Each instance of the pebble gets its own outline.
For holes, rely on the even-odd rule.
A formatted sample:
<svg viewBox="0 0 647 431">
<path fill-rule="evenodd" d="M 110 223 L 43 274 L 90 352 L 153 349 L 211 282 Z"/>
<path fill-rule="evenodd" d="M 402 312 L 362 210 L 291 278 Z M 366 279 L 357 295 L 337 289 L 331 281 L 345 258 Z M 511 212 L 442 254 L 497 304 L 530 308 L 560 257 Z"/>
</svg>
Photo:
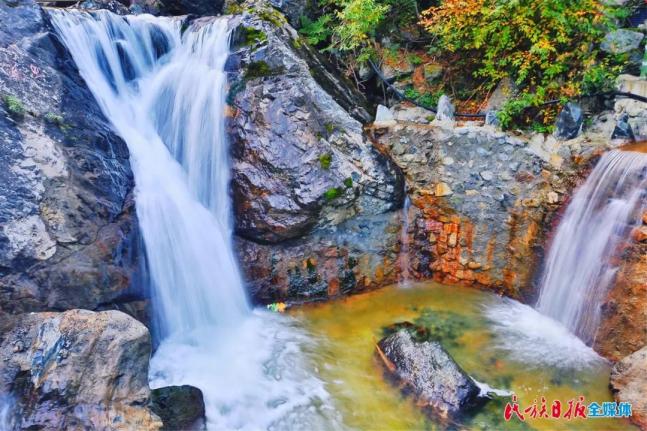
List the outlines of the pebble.
<svg viewBox="0 0 647 431">
<path fill-rule="evenodd" d="M 490 171 L 486 171 L 488 170 L 480 172 L 480 174 L 481 178 L 486 181 L 491 181 L 493 178 L 493 173 Z"/>
</svg>

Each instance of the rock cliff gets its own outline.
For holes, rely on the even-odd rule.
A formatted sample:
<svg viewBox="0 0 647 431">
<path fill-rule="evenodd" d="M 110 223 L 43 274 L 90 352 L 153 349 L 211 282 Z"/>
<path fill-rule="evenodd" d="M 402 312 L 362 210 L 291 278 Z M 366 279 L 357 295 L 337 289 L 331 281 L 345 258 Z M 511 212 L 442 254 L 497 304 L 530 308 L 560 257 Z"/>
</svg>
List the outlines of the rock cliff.
<svg viewBox="0 0 647 431">
<path fill-rule="evenodd" d="M 134 275 L 140 257 L 136 219 L 130 194 L 133 186 L 126 145 L 112 130 L 76 69 L 72 60 L 53 32 L 44 11 L 32 1 L 0 2 L 0 22 L 12 25 L 0 25 L 0 184 L 0 309 L 13 313 L 42 310 L 61 310 L 80 307 L 94 309 L 103 305 L 131 299 Z"/>
</svg>

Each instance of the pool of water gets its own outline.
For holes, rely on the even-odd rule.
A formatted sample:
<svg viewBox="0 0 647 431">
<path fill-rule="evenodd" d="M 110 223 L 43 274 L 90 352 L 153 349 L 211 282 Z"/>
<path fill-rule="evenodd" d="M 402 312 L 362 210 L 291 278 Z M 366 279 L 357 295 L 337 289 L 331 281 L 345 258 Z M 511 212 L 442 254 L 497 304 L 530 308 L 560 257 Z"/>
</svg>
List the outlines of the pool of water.
<svg viewBox="0 0 647 431">
<path fill-rule="evenodd" d="M 498 389 L 508 389 L 518 395 L 521 411 L 543 396 L 547 400 L 549 413 L 552 400 L 560 400 L 564 407 L 569 400 L 584 397 L 584 403 L 613 401 L 608 386 L 610 365 L 557 323 L 540 315 L 527 306 L 491 293 L 472 289 L 422 283 L 406 288 L 392 287 L 320 304 L 311 304 L 293 309 L 289 312 L 308 330 L 315 341 L 308 352 L 343 418 L 343 422 L 351 428 L 363 430 L 440 430 L 448 427 L 434 422 L 415 406 L 415 402 L 385 380 L 383 369 L 373 352 L 385 326 L 402 321 L 418 322 L 432 328 L 446 349 L 463 369 L 475 379 Z M 516 429 L 557 430 L 624 430 L 633 429 L 626 419 L 533 419 L 504 421 L 503 412 L 506 400 L 498 399 L 489 402 L 477 413 L 453 425 L 449 429 L 484 430 Z"/>
</svg>

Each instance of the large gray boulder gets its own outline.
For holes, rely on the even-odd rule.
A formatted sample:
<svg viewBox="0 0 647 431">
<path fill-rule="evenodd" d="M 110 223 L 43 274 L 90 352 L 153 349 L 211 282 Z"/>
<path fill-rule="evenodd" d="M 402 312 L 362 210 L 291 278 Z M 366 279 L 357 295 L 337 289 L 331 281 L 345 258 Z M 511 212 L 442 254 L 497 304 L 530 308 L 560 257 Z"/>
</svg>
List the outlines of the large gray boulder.
<svg viewBox="0 0 647 431">
<path fill-rule="evenodd" d="M 268 0 L 271 5 L 281 11 L 286 17 L 291 25 L 296 28 L 299 28 L 301 21 L 301 17 L 306 15 L 309 8 L 316 5 L 316 3 L 310 0 Z"/>
<path fill-rule="evenodd" d="M 419 341 L 415 340 L 408 329 L 402 328 L 382 339 L 378 344 L 378 352 L 387 369 L 407 391 L 411 391 L 418 405 L 429 409 L 432 413 L 441 417 L 452 417 L 464 412 L 482 403 L 483 399 L 479 397 L 480 389 L 476 384 L 454 361 L 438 342 L 432 341 Z"/>
<path fill-rule="evenodd" d="M 556 125 L 555 136 L 565 140 L 572 139 L 578 136 L 581 132 L 584 119 L 582 108 L 577 104 L 569 102 L 562 109 L 557 119 Z"/>
<path fill-rule="evenodd" d="M 20 0 L 0 3 L 0 24 L 0 308 L 13 313 L 51 309 L 87 308 L 93 309 L 106 304 L 121 302 L 130 297 L 134 270 L 137 266 L 138 233 L 131 194 L 133 183 L 126 145 L 113 131 L 78 72 L 70 56 L 55 35 L 44 11 L 32 0 Z"/>
<path fill-rule="evenodd" d="M 618 29 L 607 34 L 599 47 L 604 51 L 613 54 L 620 54 L 628 52 L 638 48 L 644 36 L 642 33 L 625 29 Z"/>
<path fill-rule="evenodd" d="M 278 12 L 259 2 L 251 13 L 245 12 L 236 23 L 233 39 L 233 53 L 227 65 L 233 81 L 229 97 L 233 110 L 229 123 L 233 160 L 232 184 L 235 214 L 236 232 L 243 237 L 259 242 L 274 243 L 302 236 L 317 228 L 335 225 L 358 214 L 379 214 L 402 206 L 403 178 L 390 159 L 375 148 L 363 133 L 362 125 L 342 105 L 350 106 L 349 100 L 341 96 L 345 91 L 328 92 L 319 82 L 331 82 L 324 78 L 328 72 L 320 64 L 311 62 L 296 32 Z M 361 106 L 356 105 L 355 114 L 363 116 Z M 336 88 L 344 88 L 338 81 Z"/>
<path fill-rule="evenodd" d="M 8 417 L 4 426 L 10 429 L 32 429 L 51 430 L 74 429 L 120 430 L 133 429 L 155 430 L 161 428 L 161 420 L 147 407 L 150 397 L 148 382 L 148 362 L 151 351 L 150 333 L 141 323 L 119 311 L 94 312 L 82 310 L 72 310 L 62 313 L 30 313 L 4 318 L 2 322 L 0 345 L 0 397 L 4 402 Z"/>
<path fill-rule="evenodd" d="M 647 346 L 646 346 L 621 360 L 614 366 L 611 373 L 610 386 L 618 402 L 629 402 L 632 406 L 632 414 L 631 419 L 643 429 L 647 429 L 647 401 L 645 397 L 647 393 Z"/>
</svg>

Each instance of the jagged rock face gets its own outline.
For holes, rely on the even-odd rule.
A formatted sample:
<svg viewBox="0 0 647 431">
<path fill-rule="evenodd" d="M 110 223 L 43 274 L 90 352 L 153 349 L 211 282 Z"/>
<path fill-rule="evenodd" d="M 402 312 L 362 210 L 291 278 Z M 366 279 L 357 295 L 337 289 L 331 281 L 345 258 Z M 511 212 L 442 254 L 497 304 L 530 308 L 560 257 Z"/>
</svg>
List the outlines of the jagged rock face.
<svg viewBox="0 0 647 431">
<path fill-rule="evenodd" d="M 70 56 L 56 38 L 44 12 L 33 1 L 23 0 L 11 4 L 0 3 L 0 22 L 12 24 L 0 26 L 0 140 L 0 285 L 0 308 L 10 312 L 81 307 L 92 309 L 123 297 L 130 289 L 138 236 L 133 207 L 129 194 L 133 186 L 126 145 L 112 130 L 77 71 Z"/>
<path fill-rule="evenodd" d="M 402 270 L 402 262 L 399 255 L 403 216 L 402 210 L 376 216 L 355 218 L 333 227 L 320 230 L 310 235 L 278 245 L 262 244 L 240 238 L 236 238 L 236 249 L 242 266 L 245 271 L 245 281 L 251 295 L 255 302 L 265 303 L 290 300 L 295 301 L 330 298 L 396 283 Z"/>
<path fill-rule="evenodd" d="M 642 227 L 638 228 L 632 242 L 628 241 L 627 247 L 623 254 L 622 261 L 616 275 L 615 283 L 602 306 L 602 316 L 601 323 L 595 338 L 595 349 L 604 356 L 612 360 L 618 360 L 638 350 L 647 344 L 647 279 L 647 244 L 645 234 L 647 230 L 645 223 Z"/>
<path fill-rule="evenodd" d="M 412 271 L 419 279 L 433 278 L 443 283 L 474 285 L 503 290 L 514 297 L 529 292 L 538 248 L 543 233 L 545 210 L 556 210 L 567 189 L 550 170 L 551 165 L 529 150 L 527 141 L 498 132 L 494 128 L 470 125 L 454 127 L 440 122 L 431 126 L 400 124 L 391 128 L 379 138 L 405 173 L 413 204 L 409 237 Z M 545 142 L 537 142 L 538 147 Z"/>
<path fill-rule="evenodd" d="M 647 392 L 647 346 L 624 358 L 613 367 L 611 374 L 610 386 L 618 402 L 629 402 L 632 406 L 632 413 L 631 420 L 641 427 L 642 430 L 647 429 L 647 402 L 645 395 Z"/>
<path fill-rule="evenodd" d="M 430 341 L 415 341 L 407 329 L 401 329 L 378 342 L 378 354 L 388 370 L 406 390 L 411 391 L 416 400 L 417 405 L 430 409 L 432 413 L 442 417 L 455 416 L 479 404 L 479 389 L 472 379 L 460 368 L 438 342 Z"/>
<path fill-rule="evenodd" d="M 306 13 L 309 7 L 313 5 L 309 0 L 268 0 L 270 4 L 282 12 L 286 17 L 291 25 L 297 29 L 300 25 L 300 20 L 302 16 L 307 15 Z"/>
<path fill-rule="evenodd" d="M 10 413 L 9 428 L 54 430 L 67 429 L 110 429 L 121 430 L 138 429 L 155 430 L 161 427 L 161 421 L 147 406 L 150 395 L 148 384 L 148 361 L 151 351 L 150 337 L 147 328 L 134 319 L 119 311 L 94 312 L 82 310 L 73 310 L 62 313 L 33 313 L 17 315 L 3 320 L 0 344 L 0 391 L 4 403 Z"/>
<path fill-rule="evenodd" d="M 409 215 L 408 247 L 410 256 L 410 275 L 420 279 L 434 279 L 443 283 L 484 287 L 504 292 L 510 296 L 532 300 L 543 254 L 550 234 L 558 222 L 558 213 L 565 205 L 573 188 L 586 174 L 596 156 L 614 144 L 609 140 L 614 126 L 613 115 L 608 113 L 598 119 L 582 134 L 575 139 L 560 141 L 553 137 L 539 134 L 518 136 L 474 123 L 459 123 L 455 126 L 437 120 L 428 125 L 400 122 L 390 128 L 374 128 L 373 133 L 405 174 L 413 205 Z"/>
<path fill-rule="evenodd" d="M 274 243 L 303 236 L 316 228 L 335 225 L 358 214 L 379 214 L 396 208 L 402 204 L 402 177 L 391 160 L 373 147 L 363 134 L 362 126 L 314 79 L 308 64 L 293 46 L 301 44 L 296 33 L 276 11 L 256 8 L 253 16 L 245 13 L 237 25 L 233 40 L 233 52 L 228 67 L 233 80 L 229 96 L 234 111 L 228 123 L 233 156 L 233 173 L 232 184 L 235 214 L 236 232 L 241 236 L 257 242 Z"/>
</svg>

